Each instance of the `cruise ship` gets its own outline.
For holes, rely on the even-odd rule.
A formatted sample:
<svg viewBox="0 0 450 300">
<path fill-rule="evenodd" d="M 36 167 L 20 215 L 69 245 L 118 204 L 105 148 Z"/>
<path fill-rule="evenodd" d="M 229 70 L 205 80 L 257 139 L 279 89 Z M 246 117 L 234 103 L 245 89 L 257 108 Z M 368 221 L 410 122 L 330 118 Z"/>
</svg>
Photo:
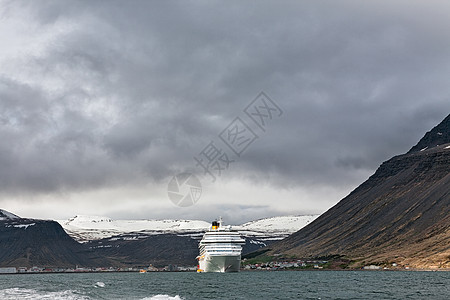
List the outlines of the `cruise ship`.
<svg viewBox="0 0 450 300">
<path fill-rule="evenodd" d="M 211 227 L 204 235 L 199 244 L 199 256 L 197 256 L 198 262 L 198 267 L 197 272 L 238 272 L 240 268 L 242 245 L 245 245 L 245 240 L 240 236 L 238 232 L 231 230 L 231 226 L 223 226 L 221 217 L 218 221 L 213 221 Z"/>
</svg>

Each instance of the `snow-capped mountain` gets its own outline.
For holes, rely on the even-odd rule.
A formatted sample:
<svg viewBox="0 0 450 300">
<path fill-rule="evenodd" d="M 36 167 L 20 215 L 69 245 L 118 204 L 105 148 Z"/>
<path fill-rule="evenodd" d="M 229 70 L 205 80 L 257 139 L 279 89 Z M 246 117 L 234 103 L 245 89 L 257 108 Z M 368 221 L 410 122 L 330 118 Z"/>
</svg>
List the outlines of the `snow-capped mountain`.
<svg viewBox="0 0 450 300">
<path fill-rule="evenodd" d="M 209 223 L 197 220 L 114 220 L 108 217 L 96 216 L 91 216 L 79 215 L 64 221 L 57 220 L 69 235 L 80 242 L 86 242 L 92 240 L 102 239 L 125 234 L 137 234 L 148 235 L 174 233 L 180 234 L 193 233 L 206 230 L 209 226 Z"/>
<path fill-rule="evenodd" d="M 199 220 L 114 220 L 108 217 L 96 216 L 85 216 L 81 215 L 62 221 L 58 221 L 68 234 L 80 242 L 84 242 L 114 237 L 124 235 L 145 236 L 159 234 L 172 234 L 189 235 L 193 237 L 199 236 L 210 227 L 210 223 Z M 266 239 L 281 239 L 298 230 L 313 221 L 319 215 L 308 215 L 304 216 L 287 216 L 267 218 L 249 222 L 238 226 L 233 226 L 233 229 L 238 230 L 242 235 L 250 237 L 256 237 Z"/>
</svg>

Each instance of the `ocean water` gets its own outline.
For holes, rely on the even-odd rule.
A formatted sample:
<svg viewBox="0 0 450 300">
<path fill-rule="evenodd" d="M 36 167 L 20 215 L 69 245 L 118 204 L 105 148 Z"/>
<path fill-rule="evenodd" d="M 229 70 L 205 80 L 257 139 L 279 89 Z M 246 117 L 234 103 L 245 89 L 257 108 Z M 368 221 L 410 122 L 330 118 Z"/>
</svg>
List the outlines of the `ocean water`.
<svg viewBox="0 0 450 300">
<path fill-rule="evenodd" d="M 170 272 L 148 273 L 98 273 L 76 274 L 34 274 L 0 275 L 0 300 L 13 299 L 153 299 L 291 299 L 450 299 L 450 272 L 400 272 L 378 271 L 281 271 L 277 272 L 204 273 L 184 273 Z"/>
</svg>

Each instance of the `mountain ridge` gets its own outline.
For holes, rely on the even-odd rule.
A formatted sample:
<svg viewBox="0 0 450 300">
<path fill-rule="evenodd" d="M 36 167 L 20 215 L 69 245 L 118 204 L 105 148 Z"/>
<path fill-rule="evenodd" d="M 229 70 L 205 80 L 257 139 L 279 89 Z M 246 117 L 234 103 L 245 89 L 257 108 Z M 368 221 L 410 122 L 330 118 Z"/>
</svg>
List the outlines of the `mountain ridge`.
<svg viewBox="0 0 450 300">
<path fill-rule="evenodd" d="M 450 113 L 444 120 L 432 129 L 425 134 L 419 141 L 419 142 L 408 151 L 407 154 L 414 152 L 421 151 L 442 145 L 450 143 Z"/>
</svg>

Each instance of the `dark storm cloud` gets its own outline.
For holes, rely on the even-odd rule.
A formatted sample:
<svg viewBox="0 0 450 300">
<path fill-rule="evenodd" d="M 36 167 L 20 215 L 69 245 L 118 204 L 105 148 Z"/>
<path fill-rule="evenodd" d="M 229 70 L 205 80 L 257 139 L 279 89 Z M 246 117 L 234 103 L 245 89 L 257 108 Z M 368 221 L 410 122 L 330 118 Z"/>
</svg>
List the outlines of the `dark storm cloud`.
<svg viewBox="0 0 450 300">
<path fill-rule="evenodd" d="M 132 1 L 13 1 L 0 5 L 1 19 L 14 34 L 5 36 L 2 48 L 18 44 L 26 48 L 14 53 L 0 52 L 0 61 L 4 66 L 0 72 L 0 164 L 0 186 L 5 197 L 16 192 L 51 192 L 61 190 L 81 190 L 113 185 L 154 180 L 164 184 L 168 176 L 193 165 L 193 157 L 212 139 L 263 89 L 285 110 L 283 116 L 272 123 L 266 134 L 262 135 L 224 177 L 243 176 L 279 187 L 317 184 L 328 185 L 357 184 L 364 179 L 353 175 L 359 170 L 370 172 L 391 156 L 407 151 L 423 134 L 447 115 L 450 109 L 448 80 L 450 72 L 449 6 L 446 1 L 419 2 L 413 1 L 325 1 L 279 2 L 228 1 L 218 2 Z M 21 32 L 33 29 L 33 37 L 23 38 Z M 25 42 L 41 38 L 44 42 L 39 46 Z M 18 29 L 14 20 L 27 26 Z"/>
</svg>

